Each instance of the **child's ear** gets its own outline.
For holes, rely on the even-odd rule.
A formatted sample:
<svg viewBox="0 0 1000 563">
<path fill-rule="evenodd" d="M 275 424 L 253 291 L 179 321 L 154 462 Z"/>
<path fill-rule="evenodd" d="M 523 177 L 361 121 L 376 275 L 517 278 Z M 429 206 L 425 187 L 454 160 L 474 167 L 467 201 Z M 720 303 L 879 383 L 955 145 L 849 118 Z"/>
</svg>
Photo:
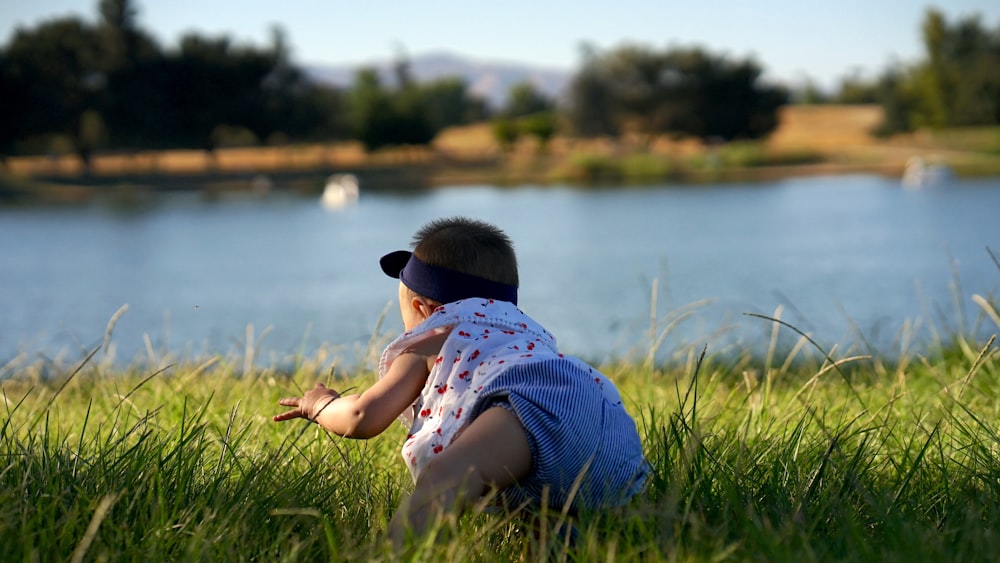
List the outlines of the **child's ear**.
<svg viewBox="0 0 1000 563">
<path fill-rule="evenodd" d="M 421 318 L 427 319 L 437 307 L 420 296 L 414 296 L 411 301 L 411 305 Z"/>
</svg>

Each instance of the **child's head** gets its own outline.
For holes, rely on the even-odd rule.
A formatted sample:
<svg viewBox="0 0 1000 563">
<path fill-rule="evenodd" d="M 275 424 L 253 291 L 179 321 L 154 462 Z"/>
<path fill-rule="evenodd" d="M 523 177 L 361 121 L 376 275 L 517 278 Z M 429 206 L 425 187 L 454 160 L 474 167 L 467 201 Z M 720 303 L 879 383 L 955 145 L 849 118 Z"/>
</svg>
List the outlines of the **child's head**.
<svg viewBox="0 0 1000 563">
<path fill-rule="evenodd" d="M 502 230 L 488 223 L 467 218 L 455 217 L 434 220 L 422 227 L 413 237 L 412 245 L 414 254 L 425 263 L 515 287 L 519 285 L 517 261 L 512 243 Z"/>
<path fill-rule="evenodd" d="M 517 287 L 519 282 L 516 256 L 511 241 L 503 231 L 489 223 L 461 217 L 436 219 L 423 226 L 414 236 L 412 242 L 413 252 L 398 251 L 385 255 L 380 261 L 383 271 L 389 276 L 400 279 L 400 304 L 403 309 L 404 325 L 407 318 L 407 309 L 417 307 L 418 316 L 428 313 L 441 304 L 471 297 L 491 298 L 516 303 Z"/>
</svg>

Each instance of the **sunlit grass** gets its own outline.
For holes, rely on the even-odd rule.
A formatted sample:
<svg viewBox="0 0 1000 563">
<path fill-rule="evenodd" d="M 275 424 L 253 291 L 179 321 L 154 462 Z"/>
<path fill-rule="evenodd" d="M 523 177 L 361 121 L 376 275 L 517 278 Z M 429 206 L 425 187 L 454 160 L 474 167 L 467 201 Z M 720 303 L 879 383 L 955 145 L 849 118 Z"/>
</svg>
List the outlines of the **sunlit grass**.
<svg viewBox="0 0 1000 563">
<path fill-rule="evenodd" d="M 952 150 L 976 152 L 990 154 L 1000 154 L 1000 127 L 992 126 L 979 126 L 977 127 L 961 127 L 930 131 L 923 131 L 904 137 L 908 141 L 915 145 L 927 148 L 941 150 Z"/>
<path fill-rule="evenodd" d="M 993 339 L 956 338 L 937 350 L 907 353 L 894 360 L 827 349 L 776 316 L 757 318 L 774 336 L 766 349 L 722 354 L 692 347 L 677 347 L 665 362 L 639 360 L 602 366 L 620 387 L 639 427 L 654 474 L 645 493 L 621 510 L 572 516 L 551 510 L 534 517 L 518 513 L 468 515 L 458 522 L 444 518 L 430 538 L 410 546 L 407 556 L 417 560 L 485 560 L 552 557 L 558 560 L 755 560 L 780 561 L 907 560 L 992 560 L 1000 550 L 1000 357 Z M 272 423 L 277 400 L 321 381 L 338 388 L 369 385 L 375 376 L 369 371 L 330 370 L 331 359 L 302 358 L 289 370 L 253 365 L 253 359 L 217 357 L 153 367 L 117 368 L 101 360 L 102 348 L 70 365 L 28 361 L 4 368 L 9 377 L 1 382 L 4 416 L 0 425 L 0 558 L 4 560 L 396 560 L 381 535 L 394 507 L 412 485 L 397 452 L 406 430 L 396 424 L 384 435 L 366 442 L 338 439 L 307 423 Z M 680 317 L 650 321 L 650 348 L 671 346 L 669 329 Z M 579 533 L 572 544 L 553 531 L 568 519 Z M 796 342 L 782 353 L 778 334 Z"/>
</svg>

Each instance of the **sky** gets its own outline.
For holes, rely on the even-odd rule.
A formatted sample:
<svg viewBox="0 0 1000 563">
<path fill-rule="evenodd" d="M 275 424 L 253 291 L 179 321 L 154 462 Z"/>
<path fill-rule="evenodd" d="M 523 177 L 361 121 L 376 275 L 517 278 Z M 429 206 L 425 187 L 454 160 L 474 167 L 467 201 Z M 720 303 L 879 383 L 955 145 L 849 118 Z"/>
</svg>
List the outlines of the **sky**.
<svg viewBox="0 0 1000 563">
<path fill-rule="evenodd" d="M 978 14 L 989 29 L 1000 28 L 1000 0 L 940 0 L 936 3 L 907 0 L 507 0 L 497 3 L 451 0 L 137 0 L 139 26 L 154 36 L 163 48 L 173 47 L 187 31 L 214 37 L 225 35 L 236 41 L 264 47 L 270 44 L 271 30 L 276 24 L 285 30 L 292 49 L 292 60 L 299 65 L 371 63 L 404 54 L 411 57 L 443 51 L 482 60 L 514 62 L 570 70 L 579 67 L 583 45 L 588 44 L 602 53 L 629 43 L 657 49 L 700 46 L 712 53 L 737 59 L 752 58 L 765 70 L 765 77 L 792 86 L 810 81 L 823 88 L 833 88 L 846 76 L 875 77 L 892 64 L 913 62 L 923 57 L 920 27 L 927 8 L 934 6 L 951 22 Z M 32 28 L 49 19 L 70 15 L 96 22 L 99 0 L 3 0 L 0 10 L 0 41 L 6 46 L 18 26 Z"/>
</svg>

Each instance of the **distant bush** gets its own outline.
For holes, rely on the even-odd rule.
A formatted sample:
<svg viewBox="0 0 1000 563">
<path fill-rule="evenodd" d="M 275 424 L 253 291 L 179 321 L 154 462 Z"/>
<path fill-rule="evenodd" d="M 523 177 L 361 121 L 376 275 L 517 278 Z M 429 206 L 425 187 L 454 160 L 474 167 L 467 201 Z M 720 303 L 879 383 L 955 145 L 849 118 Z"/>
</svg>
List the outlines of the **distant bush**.
<svg viewBox="0 0 1000 563">
<path fill-rule="evenodd" d="M 663 179 L 670 176 L 675 172 L 675 168 L 669 159 L 661 156 L 650 154 L 643 153 L 626 156 L 621 164 L 621 172 L 625 179 L 632 181 L 655 180 Z"/>
<path fill-rule="evenodd" d="M 504 152 L 509 152 L 513 147 L 520 135 L 520 131 L 515 120 L 504 118 L 499 118 L 492 121 L 492 130 L 494 137 Z"/>
<path fill-rule="evenodd" d="M 805 149 L 797 149 L 773 152 L 766 155 L 766 159 L 767 165 L 798 165 L 819 163 L 824 161 L 824 156 L 820 153 L 813 150 Z"/>
<path fill-rule="evenodd" d="M 747 141 L 739 141 L 725 145 L 719 149 L 718 156 L 721 165 L 729 167 L 738 167 L 743 168 L 769 166 L 807 164 L 820 162 L 824 159 L 821 154 L 815 151 L 804 149 L 781 151 L 769 151 L 761 142 Z"/>
<path fill-rule="evenodd" d="M 1000 127 L 967 127 L 939 130 L 930 132 L 930 144 L 935 147 L 991 154 L 1000 154 Z"/>
<path fill-rule="evenodd" d="M 213 146 L 217 148 L 226 148 L 249 147 L 259 145 L 259 140 L 255 134 L 247 128 L 239 126 L 219 125 L 214 128 L 210 136 Z"/>
<path fill-rule="evenodd" d="M 558 181 L 566 181 L 584 183 L 589 183 L 604 180 L 614 180 L 622 177 L 622 166 L 620 161 L 612 157 L 590 154 L 574 154 L 564 163 L 550 173 L 552 179 Z"/>
<path fill-rule="evenodd" d="M 719 149 L 719 155 L 722 165 L 726 166 L 741 167 L 747 167 L 760 166 L 764 164 L 766 159 L 763 146 L 757 142 L 740 141 L 727 144 L 723 146 Z"/>
<path fill-rule="evenodd" d="M 18 141 L 16 145 L 16 151 L 21 154 L 45 154 L 51 156 L 72 154 L 75 149 L 74 141 L 70 136 L 59 134 L 41 134 L 43 135 L 32 136 Z"/>
<path fill-rule="evenodd" d="M 554 112 L 541 112 L 522 117 L 518 123 L 518 128 L 523 134 L 535 137 L 539 143 L 539 151 L 546 152 L 550 142 L 557 130 L 557 121 Z"/>
</svg>

